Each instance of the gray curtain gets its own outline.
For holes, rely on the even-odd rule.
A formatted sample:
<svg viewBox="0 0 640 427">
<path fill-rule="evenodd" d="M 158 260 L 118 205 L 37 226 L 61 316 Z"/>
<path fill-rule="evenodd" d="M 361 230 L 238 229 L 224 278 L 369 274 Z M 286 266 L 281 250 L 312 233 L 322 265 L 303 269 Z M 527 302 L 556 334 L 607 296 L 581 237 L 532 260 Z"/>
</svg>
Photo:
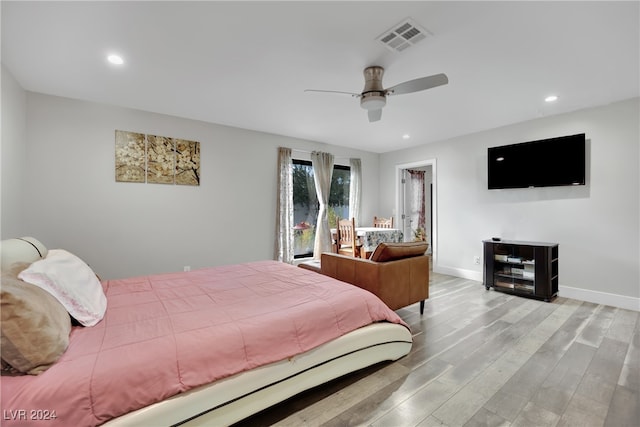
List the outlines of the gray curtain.
<svg viewBox="0 0 640 427">
<path fill-rule="evenodd" d="M 333 169 L 334 158 L 332 154 L 313 151 L 311 154 L 312 165 L 317 196 L 319 203 L 319 209 L 314 246 L 313 258 L 319 260 L 322 252 L 329 252 L 331 249 L 331 233 L 329 227 L 327 209 Z"/>
<path fill-rule="evenodd" d="M 275 259 L 287 263 L 293 263 L 294 255 L 293 213 L 293 193 L 292 152 L 290 148 L 278 147 L 278 153 L 277 200 L 275 248 Z"/>
<path fill-rule="evenodd" d="M 360 225 L 361 192 L 361 184 L 362 180 L 361 167 L 361 159 L 351 158 L 350 161 L 350 179 L 349 206 L 350 218 L 355 218 L 355 223 L 356 227 Z"/>
</svg>

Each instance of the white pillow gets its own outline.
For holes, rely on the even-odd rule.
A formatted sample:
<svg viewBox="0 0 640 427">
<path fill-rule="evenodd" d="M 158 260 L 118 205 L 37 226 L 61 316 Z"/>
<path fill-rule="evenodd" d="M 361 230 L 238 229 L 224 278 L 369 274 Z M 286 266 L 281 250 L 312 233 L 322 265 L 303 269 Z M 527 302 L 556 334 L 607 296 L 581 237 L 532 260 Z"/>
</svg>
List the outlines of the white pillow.
<svg viewBox="0 0 640 427">
<path fill-rule="evenodd" d="M 71 316 L 84 326 L 92 326 L 98 323 L 103 317 L 106 310 L 107 302 L 101 283 L 90 267 L 78 257 L 62 249 L 51 249 L 45 259 L 34 262 L 26 269 L 19 273 L 18 278 L 41 288 L 53 295 L 67 310 Z"/>
</svg>

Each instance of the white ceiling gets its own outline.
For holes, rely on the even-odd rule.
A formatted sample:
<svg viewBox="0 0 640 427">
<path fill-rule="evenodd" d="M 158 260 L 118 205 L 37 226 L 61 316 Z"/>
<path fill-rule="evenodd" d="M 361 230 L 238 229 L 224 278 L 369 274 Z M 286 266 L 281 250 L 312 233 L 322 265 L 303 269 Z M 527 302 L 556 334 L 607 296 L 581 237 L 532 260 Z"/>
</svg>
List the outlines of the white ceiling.
<svg viewBox="0 0 640 427">
<path fill-rule="evenodd" d="M 26 90 L 132 108 L 378 152 L 384 152 L 440 140 L 518 122 L 639 96 L 639 4 L 634 2 L 377 2 L 237 2 L 22 2 L 2 1 L 2 62 Z M 359 92 L 363 89 L 362 69 L 372 64 L 385 67 L 384 87 L 389 87 L 404 81 L 441 72 L 448 75 L 450 84 L 418 93 L 390 96 L 380 122 L 370 123 L 358 100 L 345 95 L 303 92 L 307 88 Z M 375 39 L 405 18 L 411 18 L 433 35 L 400 54 L 388 50 Z M 124 57 L 125 64 L 119 68 L 107 63 L 105 57 L 114 51 Z M 543 102 L 549 93 L 560 96 L 554 105 Z"/>
</svg>

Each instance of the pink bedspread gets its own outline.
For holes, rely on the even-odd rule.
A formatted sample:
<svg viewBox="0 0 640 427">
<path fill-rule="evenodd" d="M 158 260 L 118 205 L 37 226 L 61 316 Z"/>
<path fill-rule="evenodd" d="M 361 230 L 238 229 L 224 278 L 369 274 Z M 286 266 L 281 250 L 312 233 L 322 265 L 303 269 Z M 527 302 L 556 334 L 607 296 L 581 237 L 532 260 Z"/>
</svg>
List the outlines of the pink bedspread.
<svg viewBox="0 0 640 427">
<path fill-rule="evenodd" d="M 69 348 L 58 363 L 39 376 L 2 377 L 2 425 L 93 426 L 206 383 L 301 353 L 372 322 L 383 321 L 403 324 L 402 320 L 374 295 L 361 289 L 310 271 L 274 261 L 264 261 L 238 265 L 210 268 L 184 273 L 165 274 L 102 282 L 109 302 L 105 317 L 96 327 L 73 327 Z"/>
</svg>

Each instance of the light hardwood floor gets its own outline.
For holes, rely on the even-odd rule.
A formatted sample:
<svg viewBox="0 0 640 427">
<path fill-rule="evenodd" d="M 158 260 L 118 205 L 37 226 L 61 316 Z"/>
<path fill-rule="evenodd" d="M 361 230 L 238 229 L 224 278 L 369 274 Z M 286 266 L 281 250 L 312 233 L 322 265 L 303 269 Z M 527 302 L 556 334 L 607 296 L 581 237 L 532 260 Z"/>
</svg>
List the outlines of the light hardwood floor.
<svg viewBox="0 0 640 427">
<path fill-rule="evenodd" d="M 380 364 L 318 387 L 243 421 L 235 426 L 417 426 L 525 426 L 640 427 L 640 328 L 639 313 L 560 297 L 549 303 L 488 291 L 478 282 L 433 273 L 424 315 L 420 316 L 417 304 L 397 311 L 410 326 L 414 335 L 414 344 L 410 354 L 395 362 Z"/>
</svg>

